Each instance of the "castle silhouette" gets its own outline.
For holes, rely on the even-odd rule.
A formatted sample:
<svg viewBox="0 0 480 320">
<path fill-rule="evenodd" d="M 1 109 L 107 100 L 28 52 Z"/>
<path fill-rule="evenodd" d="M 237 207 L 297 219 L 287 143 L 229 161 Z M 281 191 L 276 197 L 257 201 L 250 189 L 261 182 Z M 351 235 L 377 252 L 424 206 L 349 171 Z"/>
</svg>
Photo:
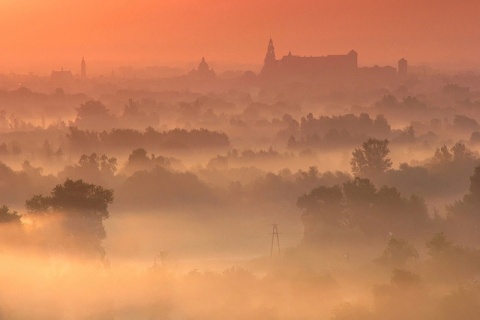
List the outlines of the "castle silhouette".
<svg viewBox="0 0 480 320">
<path fill-rule="evenodd" d="M 398 62 L 398 72 L 396 68 L 389 66 L 358 67 L 358 53 L 352 50 L 346 54 L 342 55 L 312 56 L 298 56 L 290 53 L 280 59 L 276 59 L 274 43 L 271 38 L 268 45 L 263 67 L 261 71 L 261 76 L 265 78 L 276 79 L 286 78 L 295 79 L 302 78 L 332 80 L 347 79 L 368 80 L 373 81 L 377 80 L 382 81 L 403 80 L 407 77 L 408 67 L 407 60 L 402 58 Z"/>
</svg>

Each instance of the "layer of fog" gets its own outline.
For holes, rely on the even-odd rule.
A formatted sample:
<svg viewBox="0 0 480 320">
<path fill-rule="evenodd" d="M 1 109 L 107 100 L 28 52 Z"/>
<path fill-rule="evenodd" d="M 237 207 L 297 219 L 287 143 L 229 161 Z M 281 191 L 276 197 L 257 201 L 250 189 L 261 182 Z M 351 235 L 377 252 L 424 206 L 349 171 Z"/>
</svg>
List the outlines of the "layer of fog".
<svg viewBox="0 0 480 320">
<path fill-rule="evenodd" d="M 207 81 L 184 77 L 157 80 L 128 78 L 94 79 L 56 90 L 46 83 L 27 89 L 6 81 L 0 95 L 0 200 L 1 252 L 0 317 L 11 319 L 290 319 L 295 318 L 352 319 L 440 319 L 473 318 L 480 306 L 477 199 L 480 156 L 479 77 L 464 75 L 414 74 L 404 83 L 393 86 L 370 85 L 332 88 L 306 83 L 267 85 L 251 72 Z M 98 222 L 107 235 L 94 237 L 94 250 L 72 240 L 71 235 L 91 237 L 72 227 L 70 212 L 47 201 L 32 201 L 40 193 L 46 200 L 58 186 L 67 188 L 68 181 L 81 181 L 113 191 L 113 202 L 107 204 L 109 216 Z M 382 167 L 372 160 L 362 162 L 374 148 L 387 148 Z M 272 224 L 278 224 L 279 248 Z M 32 203 L 39 205 L 39 212 L 32 212 Z"/>
</svg>

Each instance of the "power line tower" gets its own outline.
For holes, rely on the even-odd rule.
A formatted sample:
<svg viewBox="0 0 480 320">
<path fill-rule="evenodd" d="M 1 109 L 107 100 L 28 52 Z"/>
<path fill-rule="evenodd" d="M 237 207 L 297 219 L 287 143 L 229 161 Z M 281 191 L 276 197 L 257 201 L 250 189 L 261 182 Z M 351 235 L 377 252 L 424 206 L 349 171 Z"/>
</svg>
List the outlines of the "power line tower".
<svg viewBox="0 0 480 320">
<path fill-rule="evenodd" d="M 161 267 L 164 268 L 165 266 L 165 261 L 168 254 L 166 251 L 160 251 L 159 254 L 154 257 L 154 267 L 156 268 L 158 267 L 157 260 L 158 259 L 160 259 Z"/>
<path fill-rule="evenodd" d="M 271 246 L 271 258 L 273 258 L 274 240 L 276 236 L 277 242 L 278 254 L 280 258 L 281 254 L 281 249 L 280 251 L 279 237 L 278 226 L 275 222 L 275 224 L 273 224 L 273 229 L 271 235 L 272 233 Z"/>
</svg>

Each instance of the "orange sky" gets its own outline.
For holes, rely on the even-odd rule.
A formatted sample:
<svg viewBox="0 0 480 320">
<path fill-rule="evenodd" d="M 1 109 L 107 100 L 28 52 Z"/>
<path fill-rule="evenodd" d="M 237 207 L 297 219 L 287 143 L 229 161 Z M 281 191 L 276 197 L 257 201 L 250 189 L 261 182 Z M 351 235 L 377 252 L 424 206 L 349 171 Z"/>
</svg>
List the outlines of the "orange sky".
<svg viewBox="0 0 480 320">
<path fill-rule="evenodd" d="M 84 54 L 91 72 L 105 72 L 121 65 L 175 65 L 186 66 L 186 62 L 199 60 L 204 55 L 213 66 L 225 63 L 262 63 L 269 36 L 273 37 L 279 57 L 291 50 L 293 54 L 314 55 L 345 53 L 352 49 L 358 50 L 360 64 L 394 64 L 401 56 L 413 63 L 430 62 L 436 64 L 447 62 L 453 64 L 461 62 L 480 67 L 480 0 L 246 0 L 22 0 L 0 0 L 0 72 L 46 72 L 63 67 L 78 73 L 80 59 Z"/>
</svg>

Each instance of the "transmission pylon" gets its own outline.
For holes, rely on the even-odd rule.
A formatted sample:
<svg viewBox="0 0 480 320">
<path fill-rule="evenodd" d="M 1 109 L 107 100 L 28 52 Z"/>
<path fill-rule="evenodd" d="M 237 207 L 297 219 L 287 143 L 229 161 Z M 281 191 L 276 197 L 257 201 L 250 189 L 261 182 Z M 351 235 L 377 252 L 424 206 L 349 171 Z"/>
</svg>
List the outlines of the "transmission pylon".
<svg viewBox="0 0 480 320">
<path fill-rule="evenodd" d="M 281 254 L 279 239 L 278 224 L 273 224 L 272 236 L 271 243 L 271 258 L 273 258 L 274 243 L 275 237 L 277 241 L 278 254 L 280 258 Z"/>
<path fill-rule="evenodd" d="M 159 254 L 154 257 L 154 267 L 158 267 L 157 260 L 158 259 L 160 260 L 161 266 L 163 269 L 165 266 L 165 261 L 168 254 L 166 251 L 160 251 Z"/>
</svg>

